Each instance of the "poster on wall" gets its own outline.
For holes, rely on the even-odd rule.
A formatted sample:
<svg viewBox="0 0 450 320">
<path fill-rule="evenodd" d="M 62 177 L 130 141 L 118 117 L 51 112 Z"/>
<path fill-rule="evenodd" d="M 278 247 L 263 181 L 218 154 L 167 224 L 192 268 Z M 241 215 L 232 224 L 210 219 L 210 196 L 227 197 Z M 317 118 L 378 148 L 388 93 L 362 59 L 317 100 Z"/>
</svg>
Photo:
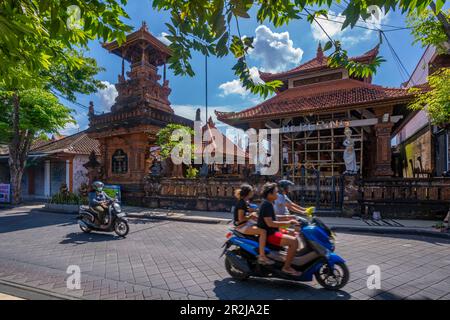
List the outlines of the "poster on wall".
<svg viewBox="0 0 450 320">
<path fill-rule="evenodd" d="M 0 184 L 0 203 L 10 203 L 10 184 Z"/>
<path fill-rule="evenodd" d="M 109 197 L 114 198 L 117 196 L 120 202 L 121 200 L 121 187 L 118 185 L 105 185 L 103 190 Z"/>
</svg>

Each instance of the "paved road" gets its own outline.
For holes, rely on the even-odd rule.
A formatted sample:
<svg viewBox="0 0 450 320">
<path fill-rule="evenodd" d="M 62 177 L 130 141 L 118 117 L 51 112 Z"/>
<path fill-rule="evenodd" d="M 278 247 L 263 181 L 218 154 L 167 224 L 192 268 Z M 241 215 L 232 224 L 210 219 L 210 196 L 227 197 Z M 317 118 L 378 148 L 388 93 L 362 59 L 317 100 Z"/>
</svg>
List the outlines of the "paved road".
<svg viewBox="0 0 450 320">
<path fill-rule="evenodd" d="M 254 279 L 244 282 L 236 282 L 229 277 L 223 266 L 223 260 L 219 258 L 227 227 L 223 225 L 199 224 L 169 221 L 132 220 L 130 235 L 124 241 L 112 235 L 90 234 L 81 234 L 73 216 L 50 213 L 33 213 L 27 208 L 0 211 L 0 281 L 12 282 L 27 287 L 37 288 L 43 292 L 50 292 L 86 299 L 406 299 L 450 299 L 450 241 L 432 238 L 397 236 L 338 234 L 337 251 L 347 260 L 351 273 L 351 282 L 339 293 L 324 291 L 316 283 L 300 284 L 279 280 Z M 366 270 L 369 265 L 379 265 L 382 271 L 381 290 L 370 290 L 366 288 L 367 275 Z M 80 290 L 69 290 L 66 286 L 67 269 L 68 265 L 79 265 L 82 273 Z"/>
</svg>

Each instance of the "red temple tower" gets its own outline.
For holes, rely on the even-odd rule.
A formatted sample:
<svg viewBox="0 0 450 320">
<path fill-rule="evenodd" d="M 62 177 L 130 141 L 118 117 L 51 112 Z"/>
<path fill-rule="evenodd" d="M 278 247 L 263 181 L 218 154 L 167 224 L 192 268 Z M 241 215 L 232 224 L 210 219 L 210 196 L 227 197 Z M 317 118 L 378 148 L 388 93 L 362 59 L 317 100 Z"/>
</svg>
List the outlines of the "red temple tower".
<svg viewBox="0 0 450 320">
<path fill-rule="evenodd" d="M 177 123 L 193 127 L 193 121 L 175 115 L 168 98 L 171 90 L 165 76 L 165 64 L 171 54 L 170 49 L 150 33 L 145 22 L 137 32 L 128 35 L 125 42 L 120 45 L 117 41 L 104 44 L 104 48 L 122 58 L 122 72 L 119 76 L 117 86 L 118 96 L 110 112 L 95 116 L 93 106 L 89 111 L 90 126 L 88 133 L 90 137 L 99 140 L 101 152 L 101 176 L 105 183 L 121 185 L 125 199 L 140 199 L 144 194 L 143 190 L 144 180 L 149 171 L 149 149 L 154 146 L 158 130 L 170 123 Z M 125 74 L 125 61 L 130 62 L 131 70 Z M 158 73 L 159 66 L 164 66 L 163 80 Z"/>
</svg>

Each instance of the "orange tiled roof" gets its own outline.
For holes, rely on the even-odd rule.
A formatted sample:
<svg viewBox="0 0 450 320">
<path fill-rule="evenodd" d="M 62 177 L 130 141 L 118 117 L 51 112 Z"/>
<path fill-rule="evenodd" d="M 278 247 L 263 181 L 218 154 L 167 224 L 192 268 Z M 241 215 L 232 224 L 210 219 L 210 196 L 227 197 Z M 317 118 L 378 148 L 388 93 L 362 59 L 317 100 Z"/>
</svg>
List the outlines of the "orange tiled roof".
<svg viewBox="0 0 450 320">
<path fill-rule="evenodd" d="M 81 132 L 70 136 L 68 136 L 58 140 L 36 140 L 32 145 L 29 153 L 30 155 L 37 154 L 43 154 L 60 153 L 73 154 L 88 155 L 94 150 L 98 156 L 100 154 L 98 141 L 93 139 L 89 138 L 85 132 Z M 0 149 L 1 154 L 5 155 L 9 154 L 8 147 Z"/>
<path fill-rule="evenodd" d="M 29 150 L 33 153 L 43 153 L 60 152 L 72 154 L 85 154 L 87 155 L 94 151 L 98 154 L 100 154 L 99 149 L 99 145 L 98 141 L 93 139 L 89 138 L 85 132 L 81 132 L 55 141 L 50 141 L 45 144 L 35 145 Z"/>
<path fill-rule="evenodd" d="M 260 78 L 266 82 L 276 80 L 287 78 L 291 76 L 308 72 L 315 71 L 328 68 L 328 57 L 324 55 L 320 43 L 317 52 L 316 57 L 292 69 L 287 71 L 274 74 L 270 73 L 260 72 Z M 379 45 L 378 45 L 362 55 L 350 58 L 350 60 L 367 63 L 371 61 L 378 55 L 379 49 Z"/>
<path fill-rule="evenodd" d="M 238 112 L 216 112 L 218 119 L 225 122 L 232 120 L 248 120 L 258 118 L 264 118 L 274 116 L 284 116 L 288 114 L 303 113 L 328 110 L 341 107 L 372 104 L 381 102 L 392 101 L 399 103 L 403 101 L 407 101 L 413 97 L 406 89 L 392 88 L 388 88 L 351 79 L 341 79 L 291 88 L 282 92 L 262 103 L 254 107 Z"/>
</svg>

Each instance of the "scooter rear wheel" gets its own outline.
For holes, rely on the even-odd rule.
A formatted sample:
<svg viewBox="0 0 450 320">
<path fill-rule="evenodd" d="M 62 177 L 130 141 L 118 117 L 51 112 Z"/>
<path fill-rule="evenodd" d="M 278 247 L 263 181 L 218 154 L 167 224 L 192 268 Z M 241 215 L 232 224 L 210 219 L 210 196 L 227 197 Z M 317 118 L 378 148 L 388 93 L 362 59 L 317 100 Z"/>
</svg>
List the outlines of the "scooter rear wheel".
<svg viewBox="0 0 450 320">
<path fill-rule="evenodd" d="M 226 270 L 232 278 L 242 281 L 246 280 L 250 277 L 249 276 L 247 273 L 243 272 L 238 269 L 234 267 L 229 257 L 227 255 L 225 258 L 225 266 Z"/>
<path fill-rule="evenodd" d="M 92 230 L 90 228 L 80 225 L 80 229 L 85 233 L 91 233 Z"/>
<path fill-rule="evenodd" d="M 315 273 L 315 277 L 319 284 L 326 289 L 336 291 L 342 289 L 347 283 L 349 279 L 350 274 L 348 268 L 345 263 L 338 262 L 334 266 L 333 270 L 329 270 L 329 265 L 325 264 Z"/>
</svg>

